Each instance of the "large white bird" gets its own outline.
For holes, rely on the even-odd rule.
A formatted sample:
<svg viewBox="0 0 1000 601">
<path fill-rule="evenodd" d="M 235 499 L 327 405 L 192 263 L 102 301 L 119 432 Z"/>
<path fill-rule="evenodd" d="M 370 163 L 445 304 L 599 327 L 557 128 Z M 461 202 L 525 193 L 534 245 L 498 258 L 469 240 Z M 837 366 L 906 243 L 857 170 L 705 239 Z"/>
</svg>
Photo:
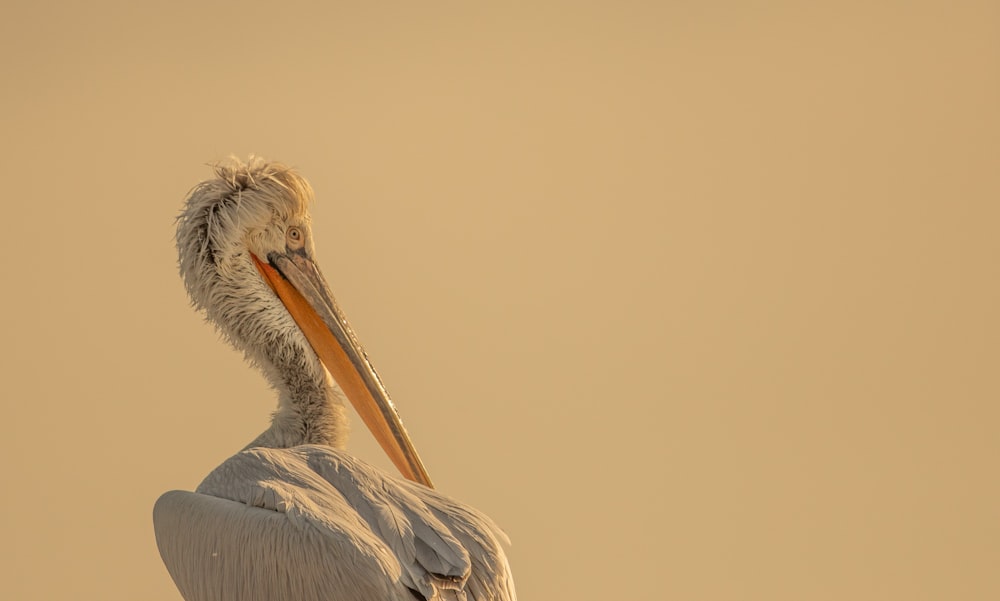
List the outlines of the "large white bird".
<svg viewBox="0 0 1000 601">
<path fill-rule="evenodd" d="M 194 187 L 178 220 L 177 235 L 180 270 L 193 303 L 264 374 L 278 393 L 279 403 L 269 428 L 207 476 L 195 492 L 173 491 L 161 495 L 154 508 L 155 538 L 167 569 L 185 600 L 389 601 L 423 599 L 514 600 L 516 592 L 500 541 L 507 537 L 482 513 L 435 491 L 383 387 L 316 266 L 308 207 L 313 194 L 307 182 L 286 166 L 252 157 L 246 164 L 234 159 L 216 167 L 216 177 Z M 413 482 L 388 476 L 344 452 L 346 433 L 345 396 L 350 400 L 399 470 Z"/>
</svg>

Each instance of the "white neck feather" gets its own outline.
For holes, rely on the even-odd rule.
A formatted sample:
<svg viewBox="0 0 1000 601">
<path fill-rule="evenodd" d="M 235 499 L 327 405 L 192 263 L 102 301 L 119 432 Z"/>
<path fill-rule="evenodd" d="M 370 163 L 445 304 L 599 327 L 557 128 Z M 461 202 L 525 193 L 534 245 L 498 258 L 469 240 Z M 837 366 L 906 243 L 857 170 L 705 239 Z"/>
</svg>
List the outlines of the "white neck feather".
<svg viewBox="0 0 1000 601">
<path fill-rule="evenodd" d="M 271 426 L 250 443 L 247 448 L 256 447 L 286 448 L 304 444 L 320 444 L 342 449 L 347 445 L 348 422 L 344 404 L 344 395 L 319 362 L 311 348 L 303 349 L 294 343 L 277 349 L 263 349 L 271 357 L 256 361 L 273 387 L 279 394 L 279 408 L 272 416 Z"/>
<path fill-rule="evenodd" d="M 279 407 L 272 417 L 272 425 L 249 445 L 284 448 L 305 444 L 319 444 L 342 448 L 346 446 L 348 427 L 343 393 L 329 375 L 296 323 L 278 298 L 256 273 L 254 267 L 248 262 L 239 262 L 223 277 L 214 282 L 210 303 L 205 303 L 208 315 L 236 348 L 243 351 L 250 362 L 260 368 L 271 385 L 278 392 Z"/>
</svg>

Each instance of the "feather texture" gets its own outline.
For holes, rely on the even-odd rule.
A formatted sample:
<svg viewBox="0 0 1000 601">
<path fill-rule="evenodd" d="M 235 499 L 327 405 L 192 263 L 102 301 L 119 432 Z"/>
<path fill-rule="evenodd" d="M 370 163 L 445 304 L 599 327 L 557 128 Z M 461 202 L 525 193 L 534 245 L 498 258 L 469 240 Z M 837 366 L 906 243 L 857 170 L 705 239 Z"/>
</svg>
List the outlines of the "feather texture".
<svg viewBox="0 0 1000 601">
<path fill-rule="evenodd" d="M 253 158 L 245 163 L 235 159 L 216 166 L 215 177 L 194 187 L 176 224 L 180 270 L 193 305 L 266 376 L 278 393 L 278 406 L 270 427 L 241 451 L 214 470 L 194 492 L 172 491 L 161 496 L 154 507 L 154 526 L 159 553 L 186 601 L 410 601 L 415 598 L 462 601 L 506 601 L 515 599 L 513 583 L 501 543 L 506 537 L 487 516 L 427 487 L 385 475 L 345 453 L 347 425 L 342 393 L 277 295 L 263 279 L 251 259 L 286 250 L 286 234 L 295 230 L 295 252 L 310 262 L 314 253 L 308 210 L 313 192 L 306 181 L 284 165 Z"/>
</svg>

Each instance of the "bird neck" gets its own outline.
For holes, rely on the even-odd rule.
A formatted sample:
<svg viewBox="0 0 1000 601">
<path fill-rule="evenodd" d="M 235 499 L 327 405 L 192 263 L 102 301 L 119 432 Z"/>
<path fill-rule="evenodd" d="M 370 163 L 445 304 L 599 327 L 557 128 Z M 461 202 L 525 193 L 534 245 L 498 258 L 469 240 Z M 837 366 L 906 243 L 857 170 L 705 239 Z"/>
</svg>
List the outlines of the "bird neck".
<svg viewBox="0 0 1000 601">
<path fill-rule="evenodd" d="M 260 369 L 273 388 L 278 392 L 279 402 L 277 411 L 273 414 L 271 426 L 246 447 L 286 448 L 304 444 L 320 444 L 342 449 L 346 445 L 348 426 L 343 393 L 330 377 L 306 338 L 281 301 L 262 279 L 248 260 L 237 261 L 233 258 L 213 284 L 207 295 L 212 301 L 204 303 L 209 317 L 226 336 L 229 341 Z"/>
<path fill-rule="evenodd" d="M 285 448 L 306 444 L 328 445 L 342 450 L 346 446 L 348 422 L 344 404 L 344 395 L 335 382 L 331 379 L 311 348 L 301 348 L 298 344 L 274 346 L 282 352 L 267 352 L 266 358 L 258 361 L 270 383 L 279 393 L 279 408 L 272 416 L 272 425 L 246 447 L 259 447 Z"/>
</svg>

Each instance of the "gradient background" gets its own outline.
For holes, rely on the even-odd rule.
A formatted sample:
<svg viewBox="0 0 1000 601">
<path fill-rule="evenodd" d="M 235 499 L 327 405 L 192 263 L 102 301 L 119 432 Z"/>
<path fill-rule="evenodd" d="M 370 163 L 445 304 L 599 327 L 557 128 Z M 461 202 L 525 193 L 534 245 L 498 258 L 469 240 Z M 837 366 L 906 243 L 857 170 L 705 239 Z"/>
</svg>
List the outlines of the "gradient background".
<svg viewBox="0 0 1000 601">
<path fill-rule="evenodd" d="M 175 267 L 173 220 L 188 189 L 210 174 L 206 161 L 253 152 L 296 165 L 316 188 L 315 233 L 320 263 L 394 397 L 439 488 L 492 514 L 515 541 L 509 553 L 522 599 L 860 600 L 1000 599 L 1000 281 L 1000 4 L 989 2 L 730 2 L 375 5 L 371 3 L 178 2 L 156 9 L 119 1 L 8 6 L 1 24 L 3 291 L 0 596 L 5 599 L 179 600 L 154 546 L 150 510 L 160 492 L 194 487 L 206 473 L 264 429 L 275 401 L 263 381 L 190 310 Z M 361 456 L 389 468 L 359 424 L 351 447 Z"/>
</svg>

